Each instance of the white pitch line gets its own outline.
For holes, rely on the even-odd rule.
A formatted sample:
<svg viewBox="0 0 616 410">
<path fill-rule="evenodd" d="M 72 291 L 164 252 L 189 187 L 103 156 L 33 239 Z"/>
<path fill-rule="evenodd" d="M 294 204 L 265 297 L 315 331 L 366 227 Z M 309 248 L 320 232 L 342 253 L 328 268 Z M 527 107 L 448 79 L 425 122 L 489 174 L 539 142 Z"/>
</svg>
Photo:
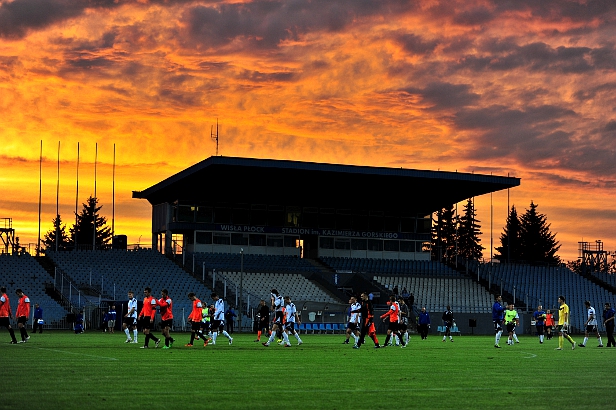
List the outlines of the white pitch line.
<svg viewBox="0 0 616 410">
<path fill-rule="evenodd" d="M 101 356 L 78 353 L 61 350 L 42 348 L 37 348 L 40 350 L 50 351 L 53 352 L 69 354 L 88 357 L 100 359 L 103 359 L 116 361 L 118 360 L 117 358 Z"/>
<path fill-rule="evenodd" d="M 538 355 L 527 352 L 521 352 L 519 353 L 530 355 L 528 356 L 524 356 L 524 358 L 533 358 L 538 357 L 536 356 Z"/>
</svg>

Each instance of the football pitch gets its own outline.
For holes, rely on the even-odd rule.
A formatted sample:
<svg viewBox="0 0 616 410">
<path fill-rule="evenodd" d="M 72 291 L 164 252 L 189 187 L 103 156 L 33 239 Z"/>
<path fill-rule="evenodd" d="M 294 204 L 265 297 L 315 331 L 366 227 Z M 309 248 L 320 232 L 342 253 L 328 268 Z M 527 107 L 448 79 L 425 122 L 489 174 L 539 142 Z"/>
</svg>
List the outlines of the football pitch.
<svg viewBox="0 0 616 410">
<path fill-rule="evenodd" d="M 188 333 L 173 333 L 176 340 L 173 349 L 140 349 L 141 344 L 126 344 L 124 333 L 107 334 L 92 331 L 79 335 L 66 331 L 49 331 L 42 334 L 33 334 L 27 343 L 15 345 L 0 344 L 0 357 L 4 382 L 0 408 L 77 409 L 182 409 L 196 408 L 247 409 L 372 409 L 415 408 L 431 409 L 520 408 L 614 409 L 616 348 L 596 348 L 596 339 L 591 338 L 586 348 L 577 348 L 573 351 L 566 340 L 563 351 L 555 351 L 559 340 L 555 338 L 540 345 L 536 337 L 522 336 L 518 345 L 507 346 L 505 337 L 501 341 L 501 349 L 493 348 L 494 338 L 486 336 L 460 336 L 444 343 L 436 334 L 423 341 L 414 334 L 407 348 L 393 347 L 374 349 L 370 340 L 358 350 L 343 344 L 344 335 L 301 335 L 304 342 L 300 347 L 292 336 L 293 347 L 286 348 L 274 344 L 267 348 L 256 342 L 254 334 L 235 334 L 233 344 L 229 345 L 226 338 L 220 336 L 216 345 L 185 347 L 190 337 Z M 3 328 L 2 341 L 9 342 L 8 333 Z M 577 335 L 573 338 L 580 344 L 584 337 Z M 386 337 L 379 335 L 381 344 Z"/>
</svg>

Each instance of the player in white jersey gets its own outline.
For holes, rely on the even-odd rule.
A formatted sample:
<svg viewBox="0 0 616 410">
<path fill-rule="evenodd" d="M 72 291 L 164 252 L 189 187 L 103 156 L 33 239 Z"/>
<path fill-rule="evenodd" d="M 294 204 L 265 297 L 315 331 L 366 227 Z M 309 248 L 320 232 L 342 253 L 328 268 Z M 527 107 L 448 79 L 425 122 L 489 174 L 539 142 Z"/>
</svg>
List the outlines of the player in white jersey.
<svg viewBox="0 0 616 410">
<path fill-rule="evenodd" d="M 585 305 L 587 309 L 587 320 L 585 323 L 585 337 L 583 343 L 578 346 L 581 347 L 585 347 L 588 340 L 589 333 L 593 333 L 596 335 L 598 342 L 598 347 L 603 347 L 602 339 L 598 330 L 597 324 L 596 313 L 594 308 L 589 301 L 585 301 Z"/>
<path fill-rule="evenodd" d="M 233 339 L 224 329 L 224 313 L 225 311 L 224 302 L 216 293 L 212 293 L 212 298 L 214 301 L 214 314 L 211 325 L 212 335 L 212 344 L 216 344 L 217 337 L 219 332 L 223 334 L 227 338 L 230 345 L 233 343 Z"/>
<path fill-rule="evenodd" d="M 356 346 L 359 339 L 361 324 L 361 314 L 358 312 L 361 308 L 361 304 L 357 300 L 356 296 L 352 296 L 349 301 L 350 307 L 350 313 L 349 320 L 347 324 L 346 333 L 346 338 L 343 344 L 348 344 L 351 334 L 355 341 Z"/>
<path fill-rule="evenodd" d="M 137 320 L 138 309 L 137 300 L 134 296 L 134 292 L 129 290 L 128 295 L 127 312 L 124 316 L 123 321 L 123 329 L 127 337 L 126 343 L 138 343 L 137 337 L 138 333 L 136 320 Z M 130 330 L 134 331 L 133 332 L 133 337 L 131 340 L 130 334 Z"/>
<path fill-rule="evenodd" d="M 294 336 L 300 346 L 303 342 L 295 329 L 295 325 L 301 323 L 297 310 L 296 306 L 292 303 L 290 297 L 286 296 L 284 299 L 285 305 L 285 317 L 284 332 L 283 339 L 285 335 L 294 335 Z M 289 341 L 288 346 L 291 345 Z M 288 343 L 288 336 L 287 338 L 286 338 Z"/>
<path fill-rule="evenodd" d="M 284 312 L 284 299 L 275 288 L 271 290 L 271 309 L 275 312 L 274 321 L 272 327 L 272 332 L 267 342 L 261 343 L 265 346 L 268 347 L 270 344 L 276 337 L 279 332 L 284 342 L 284 346 L 291 346 L 287 336 L 286 332 L 284 332 L 284 319 L 285 321 Z"/>
</svg>

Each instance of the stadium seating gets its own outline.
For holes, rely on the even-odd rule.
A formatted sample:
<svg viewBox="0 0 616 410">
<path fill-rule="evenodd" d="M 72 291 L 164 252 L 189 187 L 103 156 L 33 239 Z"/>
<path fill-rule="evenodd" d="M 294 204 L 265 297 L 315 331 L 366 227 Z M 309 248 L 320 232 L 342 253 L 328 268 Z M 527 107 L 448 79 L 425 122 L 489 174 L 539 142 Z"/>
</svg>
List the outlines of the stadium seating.
<svg viewBox="0 0 616 410">
<path fill-rule="evenodd" d="M 433 261 L 393 260 L 384 259 L 327 257 L 323 257 L 319 259 L 328 266 L 337 271 L 389 275 L 413 275 L 436 276 L 449 276 L 460 277 L 461 274 L 447 266 L 439 262 Z"/>
</svg>

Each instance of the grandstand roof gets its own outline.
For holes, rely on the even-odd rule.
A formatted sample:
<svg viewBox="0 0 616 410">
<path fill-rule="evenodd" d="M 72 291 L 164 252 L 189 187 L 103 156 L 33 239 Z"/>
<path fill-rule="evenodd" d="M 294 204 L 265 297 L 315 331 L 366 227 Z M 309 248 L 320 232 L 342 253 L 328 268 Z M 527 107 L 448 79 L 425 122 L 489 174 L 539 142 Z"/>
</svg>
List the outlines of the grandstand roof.
<svg viewBox="0 0 616 410">
<path fill-rule="evenodd" d="M 327 206 L 340 208 L 403 209 L 426 215 L 436 210 L 471 197 L 519 186 L 520 178 L 466 173 L 395 168 L 360 166 L 281 160 L 212 156 L 142 191 L 133 191 L 133 198 L 147 199 L 152 205 L 178 200 L 240 203 L 244 202 L 312 206 Z"/>
</svg>

